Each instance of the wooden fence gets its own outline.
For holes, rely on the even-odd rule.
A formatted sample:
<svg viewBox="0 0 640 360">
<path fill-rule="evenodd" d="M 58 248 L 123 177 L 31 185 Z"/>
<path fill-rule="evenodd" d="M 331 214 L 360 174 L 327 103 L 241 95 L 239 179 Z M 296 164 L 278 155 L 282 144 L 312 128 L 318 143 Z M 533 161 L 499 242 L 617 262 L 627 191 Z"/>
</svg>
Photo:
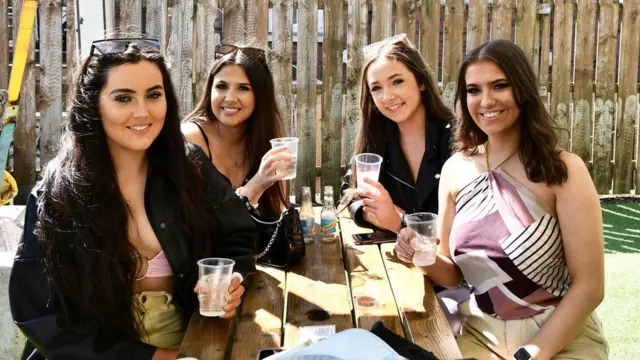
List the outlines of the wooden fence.
<svg viewBox="0 0 640 360">
<path fill-rule="evenodd" d="M 580 155 L 588 164 L 599 193 L 629 194 L 640 187 L 640 175 L 636 168 L 639 109 L 638 82 L 640 50 L 640 0 L 511 0 L 229 0 L 103 0 L 107 32 L 141 32 L 160 39 L 170 64 L 183 115 L 192 109 L 202 89 L 216 44 L 229 41 L 247 41 L 270 48 L 269 57 L 276 84 L 277 101 L 284 116 L 286 129 L 300 138 L 296 194 L 302 185 L 314 185 L 319 176 L 322 184 L 336 187 L 352 152 L 359 112 L 359 80 L 363 60 L 361 47 L 403 31 L 417 45 L 441 87 L 444 101 L 452 105 L 457 72 L 466 51 L 490 39 L 504 38 L 514 41 L 524 49 L 539 76 L 541 93 L 558 126 L 563 145 Z M 43 0 L 40 6 L 38 61 L 32 56 L 21 99 L 22 109 L 14 144 L 14 174 L 20 184 L 29 188 L 36 180 L 36 120 L 39 120 L 39 153 L 43 163 L 52 157 L 60 131 L 63 99 L 62 78 L 66 69 L 78 61 L 73 33 L 75 0 Z M 0 0 L 0 68 L 8 68 L 8 24 L 9 0 Z M 66 14 L 66 65 L 63 61 L 62 23 L 63 7 Z M 6 87 L 7 75 L 0 71 L 0 88 Z M 14 0 L 13 15 L 19 14 L 19 0 Z"/>
</svg>

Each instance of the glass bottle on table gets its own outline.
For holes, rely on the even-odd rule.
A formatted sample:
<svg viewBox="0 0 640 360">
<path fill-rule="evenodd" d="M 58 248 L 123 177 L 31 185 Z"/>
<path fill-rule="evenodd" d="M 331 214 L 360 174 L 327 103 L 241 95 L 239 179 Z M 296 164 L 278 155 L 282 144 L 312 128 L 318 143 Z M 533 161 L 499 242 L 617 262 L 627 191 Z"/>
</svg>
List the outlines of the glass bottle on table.
<svg viewBox="0 0 640 360">
<path fill-rule="evenodd" d="M 315 235 L 315 214 L 313 210 L 312 204 L 311 189 L 309 186 L 303 186 L 302 189 L 302 202 L 301 207 L 299 213 L 301 224 L 302 231 L 305 243 L 313 243 Z"/>
<path fill-rule="evenodd" d="M 323 207 L 321 213 L 321 241 L 327 243 L 333 242 L 337 239 L 338 235 L 337 224 L 338 221 L 337 216 L 337 210 L 334 205 L 333 190 L 332 186 L 324 186 L 324 200 Z"/>
</svg>

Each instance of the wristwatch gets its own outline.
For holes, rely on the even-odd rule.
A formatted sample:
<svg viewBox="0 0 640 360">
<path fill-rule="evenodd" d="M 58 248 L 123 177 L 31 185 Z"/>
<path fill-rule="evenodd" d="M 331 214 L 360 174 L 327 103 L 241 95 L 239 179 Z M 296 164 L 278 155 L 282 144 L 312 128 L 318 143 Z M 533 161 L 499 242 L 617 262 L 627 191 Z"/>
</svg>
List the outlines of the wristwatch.
<svg viewBox="0 0 640 360">
<path fill-rule="evenodd" d="M 406 213 L 402 213 L 400 214 L 401 216 L 401 229 L 407 227 L 406 218 Z"/>
<path fill-rule="evenodd" d="M 523 347 L 521 347 L 517 349 L 517 350 L 514 354 L 514 356 L 515 360 L 533 360 L 533 358 L 529 352 Z"/>
</svg>

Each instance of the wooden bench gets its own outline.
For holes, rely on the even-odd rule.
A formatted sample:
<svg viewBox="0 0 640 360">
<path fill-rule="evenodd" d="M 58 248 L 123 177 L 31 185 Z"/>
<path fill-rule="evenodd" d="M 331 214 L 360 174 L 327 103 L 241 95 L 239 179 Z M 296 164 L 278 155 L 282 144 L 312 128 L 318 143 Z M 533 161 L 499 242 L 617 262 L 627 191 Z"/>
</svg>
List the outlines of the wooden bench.
<svg viewBox="0 0 640 360">
<path fill-rule="evenodd" d="M 417 269 L 398 260 L 393 253 L 394 244 L 370 245 L 354 245 L 351 235 L 368 231 L 357 226 L 348 217 L 340 216 L 341 237 L 337 242 L 326 244 L 318 241 L 307 245 L 305 259 L 288 271 L 259 266 L 253 287 L 247 291 L 238 316 L 234 319 L 205 318 L 196 313 L 191 320 L 181 349 L 181 356 L 191 356 L 201 360 L 218 359 L 254 359 L 259 349 L 279 347 L 291 348 L 300 345 L 300 329 L 305 326 L 334 324 L 336 332 L 357 327 L 369 330 L 376 321 L 382 321 L 387 328 L 432 352 L 440 359 L 458 359 L 462 357 L 428 279 Z"/>
</svg>

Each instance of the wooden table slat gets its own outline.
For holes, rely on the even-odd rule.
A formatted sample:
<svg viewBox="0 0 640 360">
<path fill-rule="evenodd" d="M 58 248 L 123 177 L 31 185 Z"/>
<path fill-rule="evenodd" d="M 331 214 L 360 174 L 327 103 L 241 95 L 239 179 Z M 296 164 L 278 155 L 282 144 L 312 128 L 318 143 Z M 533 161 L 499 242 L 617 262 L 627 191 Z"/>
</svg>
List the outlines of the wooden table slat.
<svg viewBox="0 0 640 360">
<path fill-rule="evenodd" d="M 352 307 L 344 269 L 341 245 L 340 241 L 326 244 L 317 241 L 306 246 L 307 253 L 302 262 L 293 267 L 287 274 L 286 292 L 287 296 L 287 306 L 284 347 L 294 347 L 300 344 L 300 328 L 304 326 L 335 324 L 337 332 L 354 327 L 351 311 Z"/>
<path fill-rule="evenodd" d="M 429 279 L 414 267 L 399 260 L 394 253 L 395 244 L 381 244 L 381 252 L 395 296 L 397 304 L 411 336 L 411 340 L 418 345 L 432 352 L 440 359 L 458 359 L 462 357 L 454 336 L 450 329 L 448 322 L 438 302 Z"/>
<path fill-rule="evenodd" d="M 258 265 L 258 272 L 254 278 L 252 287 L 247 291 L 244 297 L 238 325 L 233 345 L 232 358 L 237 359 L 253 359 L 260 348 L 276 348 L 281 346 L 283 335 L 284 298 L 286 274 L 284 270 Z"/>
<path fill-rule="evenodd" d="M 356 326 L 369 331 L 375 322 L 382 321 L 385 326 L 399 335 L 404 336 L 403 328 L 393 294 L 380 253 L 379 245 L 354 245 L 352 234 L 365 232 L 349 218 L 341 218 L 342 236 L 345 258 L 345 265 L 350 278 L 350 285 L 355 316 Z"/>
<path fill-rule="evenodd" d="M 237 317 L 232 319 L 210 318 L 201 316 L 199 312 L 195 312 L 190 321 L 181 346 L 178 358 L 183 357 L 194 357 L 200 359 L 215 360 L 229 358 L 225 356 L 227 348 L 227 339 L 232 338 L 235 332 Z"/>
</svg>

